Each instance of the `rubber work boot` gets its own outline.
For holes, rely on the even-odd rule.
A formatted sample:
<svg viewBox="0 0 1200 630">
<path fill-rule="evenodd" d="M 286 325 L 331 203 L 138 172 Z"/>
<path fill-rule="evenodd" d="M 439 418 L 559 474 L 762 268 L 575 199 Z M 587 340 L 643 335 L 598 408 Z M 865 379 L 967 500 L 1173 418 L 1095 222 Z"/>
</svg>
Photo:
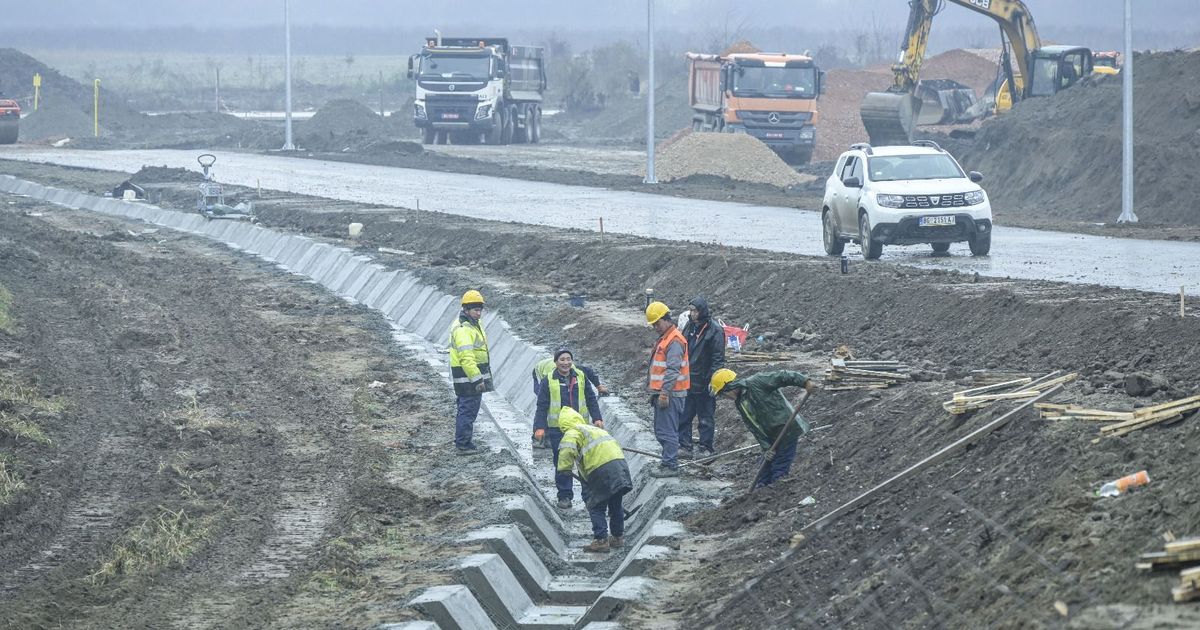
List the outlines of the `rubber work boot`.
<svg viewBox="0 0 1200 630">
<path fill-rule="evenodd" d="M 472 456 L 481 453 L 481 452 L 476 446 L 472 445 L 464 448 L 461 447 L 457 448 L 457 456 Z"/>
<path fill-rule="evenodd" d="M 551 447 L 544 437 L 540 439 L 536 438 L 532 438 L 532 449 L 547 449 Z"/>
<path fill-rule="evenodd" d="M 691 460 L 695 457 L 691 449 L 681 448 L 678 452 L 678 458 L 681 459 Z"/>
<path fill-rule="evenodd" d="M 677 468 L 672 468 L 662 465 L 660 465 L 657 469 L 651 470 L 649 474 L 653 477 L 658 478 L 666 478 L 677 477 L 681 474 Z"/>
<path fill-rule="evenodd" d="M 571 507 L 571 499 L 557 499 L 557 507 L 562 510 L 569 510 Z"/>
<path fill-rule="evenodd" d="M 609 551 L 610 547 L 608 539 L 604 538 L 599 539 L 595 539 L 589 544 L 583 547 L 583 551 L 590 553 L 600 553 Z"/>
<path fill-rule="evenodd" d="M 608 540 L 609 547 L 613 549 L 618 549 L 623 548 L 624 545 L 623 536 L 611 536 Z"/>
</svg>

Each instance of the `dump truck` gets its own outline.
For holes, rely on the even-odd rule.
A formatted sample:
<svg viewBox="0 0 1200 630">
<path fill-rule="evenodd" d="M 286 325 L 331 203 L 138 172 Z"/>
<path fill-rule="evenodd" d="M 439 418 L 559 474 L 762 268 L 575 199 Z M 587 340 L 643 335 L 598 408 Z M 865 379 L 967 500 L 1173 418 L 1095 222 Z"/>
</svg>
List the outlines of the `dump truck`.
<svg viewBox="0 0 1200 630">
<path fill-rule="evenodd" d="M 785 53 L 753 53 L 709 54 L 688 52 L 686 56 L 689 70 L 689 104 L 693 110 L 693 131 L 745 133 L 759 139 L 791 163 L 807 163 L 812 157 L 818 120 L 817 99 L 821 92 L 824 75 L 809 56 Z"/>
<path fill-rule="evenodd" d="M 17 142 L 19 134 L 19 126 L 21 110 L 16 100 L 0 98 L 0 144 L 12 144 Z"/>
<path fill-rule="evenodd" d="M 544 60 L 544 49 L 540 47 L 511 45 L 506 38 L 445 38 L 439 36 L 427 39 L 420 53 L 409 58 L 407 75 L 416 82 L 414 124 L 422 130 L 424 143 L 486 144 L 537 143 L 541 136 L 542 103 L 547 83 Z"/>
</svg>

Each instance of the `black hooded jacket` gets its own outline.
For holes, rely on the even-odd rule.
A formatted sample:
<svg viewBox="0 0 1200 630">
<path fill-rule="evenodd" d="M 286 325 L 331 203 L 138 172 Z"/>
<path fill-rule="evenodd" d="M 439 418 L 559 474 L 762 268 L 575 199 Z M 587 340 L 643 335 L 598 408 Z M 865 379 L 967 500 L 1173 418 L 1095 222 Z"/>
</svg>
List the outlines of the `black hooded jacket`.
<svg viewBox="0 0 1200 630">
<path fill-rule="evenodd" d="M 702 297 L 696 297 L 689 303 L 697 308 L 699 316 L 696 321 L 689 320 L 682 332 L 688 343 L 688 354 L 691 378 L 690 392 L 707 392 L 712 373 L 725 366 L 725 348 L 726 342 L 723 328 L 716 321 L 712 319 L 706 299 Z"/>
</svg>

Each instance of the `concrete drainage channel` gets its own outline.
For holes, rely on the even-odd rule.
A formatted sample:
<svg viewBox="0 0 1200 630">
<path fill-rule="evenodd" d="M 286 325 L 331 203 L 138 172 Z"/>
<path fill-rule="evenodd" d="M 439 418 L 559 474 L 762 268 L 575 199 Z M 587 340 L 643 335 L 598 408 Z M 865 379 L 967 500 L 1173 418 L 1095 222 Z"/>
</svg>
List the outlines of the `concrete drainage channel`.
<svg viewBox="0 0 1200 630">
<path fill-rule="evenodd" d="M 655 584 L 643 575 L 656 560 L 671 552 L 666 543 L 683 532 L 682 525 L 663 516 L 696 503 L 694 498 L 673 494 L 674 480 L 660 481 L 646 474 L 653 462 L 638 454 L 627 453 L 636 488 L 626 499 L 626 507 L 643 506 L 626 523 L 626 556 L 616 559 L 581 552 L 591 530 L 585 510 L 575 508 L 564 517 L 554 506 L 552 471 L 544 453 L 536 460 L 529 446 L 530 423 L 536 400 L 527 376 L 546 351 L 523 342 L 493 311 L 483 316 L 492 352 L 497 391 L 484 396 L 479 437 L 488 448 L 508 453 L 514 462 L 492 472 L 520 492 L 496 498 L 502 519 L 467 535 L 463 545 L 471 545 L 455 567 L 448 567 L 456 583 L 428 588 L 409 603 L 430 620 L 384 625 L 388 629 L 587 628 L 594 630 L 617 627 L 608 620 L 625 604 L 645 597 Z M 457 300 L 402 270 L 392 270 L 344 248 L 242 222 L 208 220 L 198 215 L 54 188 L 2 175 L 0 191 L 161 226 L 211 238 L 316 281 L 336 294 L 382 312 L 394 328 L 396 341 L 441 372 L 448 382 L 449 374 L 442 350 L 445 334 L 459 310 Z M 649 450 L 658 448 L 651 429 L 617 398 L 600 398 L 605 425 L 622 444 Z"/>
</svg>

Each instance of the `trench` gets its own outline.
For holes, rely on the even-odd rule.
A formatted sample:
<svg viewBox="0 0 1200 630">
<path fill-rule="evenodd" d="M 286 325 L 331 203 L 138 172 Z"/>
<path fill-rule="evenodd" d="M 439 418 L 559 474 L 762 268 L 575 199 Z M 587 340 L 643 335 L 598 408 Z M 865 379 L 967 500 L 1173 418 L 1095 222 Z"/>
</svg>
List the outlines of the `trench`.
<svg viewBox="0 0 1200 630">
<path fill-rule="evenodd" d="M 609 555 L 583 553 L 582 547 L 591 535 L 586 511 L 577 505 L 565 513 L 555 507 L 553 476 L 546 451 L 536 456 L 528 442 L 536 399 L 527 375 L 548 350 L 523 341 L 494 310 L 482 318 L 489 339 L 496 391 L 485 394 L 476 433 L 480 445 L 510 462 L 489 472 L 493 477 L 506 477 L 511 493 L 493 497 L 502 517 L 465 535 L 462 553 L 454 565 L 445 567 L 452 583 L 427 588 L 406 604 L 420 612 L 425 620 L 381 625 L 392 630 L 519 628 L 525 629 L 612 628 L 612 619 L 624 606 L 649 597 L 657 583 L 645 575 L 656 561 L 671 553 L 670 544 L 683 533 L 683 526 L 670 516 L 698 507 L 701 502 L 682 491 L 696 487 L 697 481 L 659 480 L 647 474 L 655 462 L 643 455 L 626 452 L 635 488 L 625 499 L 625 509 L 639 508 L 626 522 L 626 547 Z M 209 220 L 199 215 L 50 187 L 4 175 L 0 177 L 0 191 L 41 200 L 61 206 L 135 220 L 212 239 L 314 281 L 344 299 L 360 303 L 381 313 L 393 327 L 393 339 L 439 372 L 449 388 L 449 371 L 443 350 L 445 333 L 460 311 L 456 299 L 405 270 L 388 268 L 368 256 L 347 248 L 238 221 Z M 621 444 L 653 452 L 659 448 L 651 426 L 617 397 L 601 397 L 600 404 L 606 427 Z M 320 527 L 323 519 L 305 527 Z"/>
</svg>

